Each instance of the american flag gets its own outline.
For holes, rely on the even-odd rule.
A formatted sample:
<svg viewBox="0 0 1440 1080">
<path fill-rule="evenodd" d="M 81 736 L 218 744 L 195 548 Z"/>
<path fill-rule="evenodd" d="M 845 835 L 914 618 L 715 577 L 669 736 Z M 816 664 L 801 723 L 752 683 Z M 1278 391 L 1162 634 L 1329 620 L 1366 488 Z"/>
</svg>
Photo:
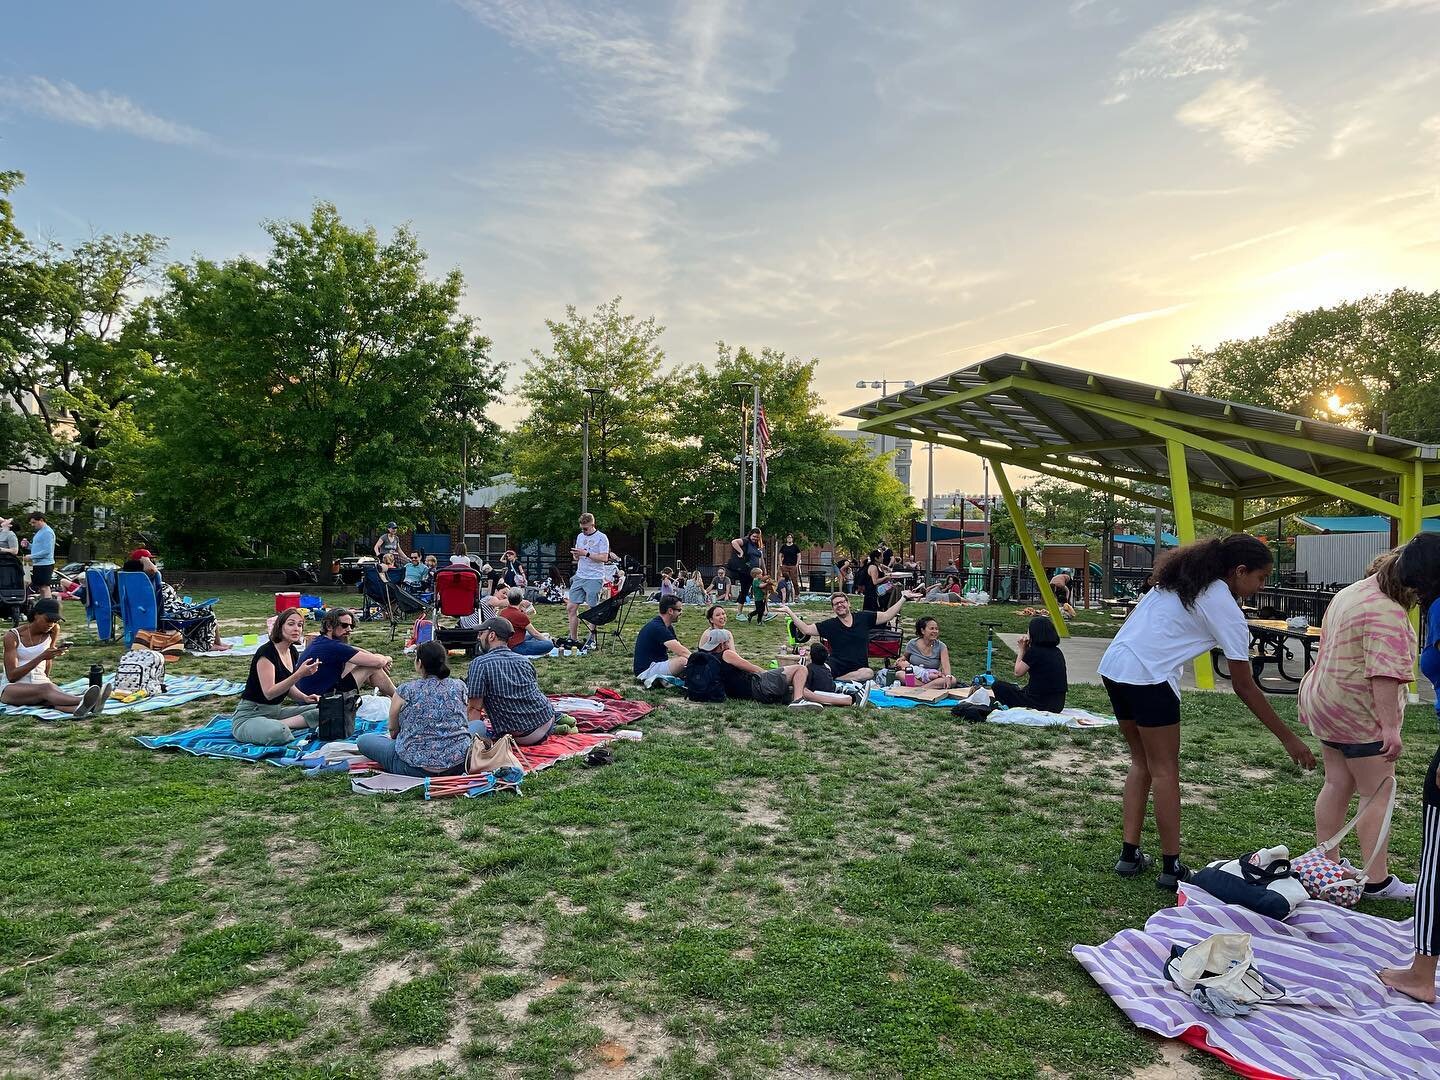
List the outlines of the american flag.
<svg viewBox="0 0 1440 1080">
<path fill-rule="evenodd" d="M 762 492 L 767 487 L 768 471 L 765 453 L 770 444 L 770 433 L 763 403 L 759 407 L 756 419 L 756 449 L 758 456 L 758 463 Z"/>
</svg>

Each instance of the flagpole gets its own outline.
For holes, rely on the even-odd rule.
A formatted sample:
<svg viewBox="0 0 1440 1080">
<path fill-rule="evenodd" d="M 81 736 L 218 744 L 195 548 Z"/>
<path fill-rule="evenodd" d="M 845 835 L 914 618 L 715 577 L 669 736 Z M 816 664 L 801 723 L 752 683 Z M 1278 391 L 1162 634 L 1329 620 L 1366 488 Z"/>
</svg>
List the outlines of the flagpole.
<svg viewBox="0 0 1440 1080">
<path fill-rule="evenodd" d="M 757 527 L 759 460 L 761 449 L 759 445 L 759 427 L 760 389 L 757 382 L 753 392 L 752 415 L 753 432 L 752 439 L 752 445 L 755 449 L 755 455 L 752 462 L 750 525 L 752 530 Z"/>
</svg>

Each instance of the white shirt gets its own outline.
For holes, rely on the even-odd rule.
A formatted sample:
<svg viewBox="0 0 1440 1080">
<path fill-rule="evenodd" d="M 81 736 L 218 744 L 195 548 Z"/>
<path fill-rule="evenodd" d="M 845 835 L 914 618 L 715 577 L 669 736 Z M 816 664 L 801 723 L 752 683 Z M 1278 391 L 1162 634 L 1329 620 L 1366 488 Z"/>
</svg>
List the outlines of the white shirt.
<svg viewBox="0 0 1440 1080">
<path fill-rule="evenodd" d="M 1106 650 L 1098 669 L 1099 674 L 1117 683 L 1151 685 L 1166 681 L 1179 697 L 1179 681 L 1185 663 L 1219 646 L 1228 661 L 1249 662 L 1250 636 L 1244 614 L 1224 581 L 1217 580 L 1199 594 L 1192 609 L 1186 610 L 1175 592 L 1155 587 L 1145 594 Z"/>
<path fill-rule="evenodd" d="M 608 563 L 600 562 L 585 556 L 578 558 L 574 577 L 584 579 L 609 580 L 613 572 Z M 582 532 L 578 534 L 574 547 L 583 550 L 590 556 L 607 554 L 609 550 L 609 542 L 607 536 L 598 530 L 588 536 Z"/>
</svg>

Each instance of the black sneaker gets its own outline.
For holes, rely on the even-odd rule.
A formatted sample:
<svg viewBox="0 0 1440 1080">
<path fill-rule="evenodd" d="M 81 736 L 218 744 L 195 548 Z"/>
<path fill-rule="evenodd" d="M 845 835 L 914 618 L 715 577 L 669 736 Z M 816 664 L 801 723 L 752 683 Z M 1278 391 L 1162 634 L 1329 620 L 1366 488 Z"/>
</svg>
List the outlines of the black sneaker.
<svg viewBox="0 0 1440 1080">
<path fill-rule="evenodd" d="M 1191 869 L 1183 863 L 1178 863 L 1175 873 L 1161 872 L 1156 879 L 1156 888 L 1171 892 L 1176 892 L 1180 883 L 1188 881 L 1191 875 Z"/>
<path fill-rule="evenodd" d="M 1126 877 L 1133 877 L 1152 869 L 1155 862 L 1153 857 L 1141 851 L 1135 860 L 1121 858 L 1115 865 L 1115 871 L 1118 875 Z"/>
</svg>

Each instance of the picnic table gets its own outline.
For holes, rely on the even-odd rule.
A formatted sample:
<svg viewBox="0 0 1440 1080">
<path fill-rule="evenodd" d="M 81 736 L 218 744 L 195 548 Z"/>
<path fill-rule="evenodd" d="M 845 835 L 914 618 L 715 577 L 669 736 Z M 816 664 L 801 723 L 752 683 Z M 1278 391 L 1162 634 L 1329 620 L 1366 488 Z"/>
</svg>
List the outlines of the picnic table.
<svg viewBox="0 0 1440 1080">
<path fill-rule="evenodd" d="M 1246 620 L 1251 636 L 1251 665 L 1256 681 L 1268 694 L 1298 694 L 1299 684 L 1314 662 L 1315 650 L 1321 638 L 1321 629 L 1316 626 L 1308 626 L 1302 629 L 1291 628 L 1284 621 L 1251 618 Z M 1299 642 L 1303 652 L 1303 666 L 1298 676 L 1291 673 L 1286 666 L 1287 662 L 1294 661 L 1289 649 L 1290 642 Z M 1213 650 L 1215 672 L 1227 680 L 1230 676 L 1220 650 Z M 1265 669 L 1272 665 L 1283 684 L 1263 681 Z"/>
</svg>

